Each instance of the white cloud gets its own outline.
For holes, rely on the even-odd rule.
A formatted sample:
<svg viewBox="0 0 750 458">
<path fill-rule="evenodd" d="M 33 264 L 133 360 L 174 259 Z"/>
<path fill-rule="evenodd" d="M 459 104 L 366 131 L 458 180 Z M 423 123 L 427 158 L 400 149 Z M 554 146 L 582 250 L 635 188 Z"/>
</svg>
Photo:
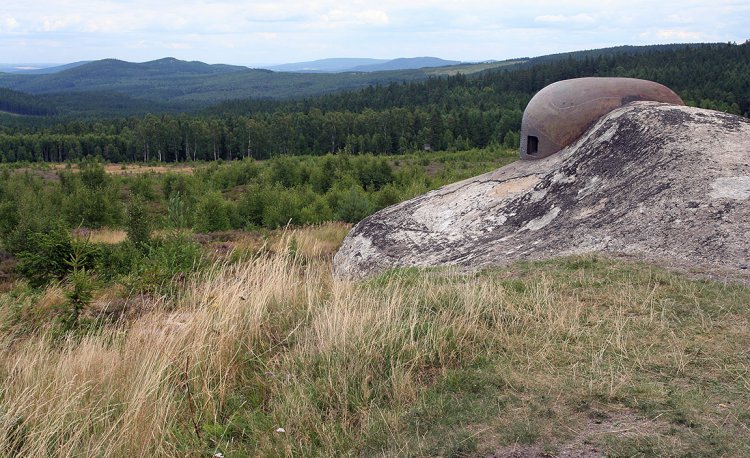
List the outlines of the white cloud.
<svg viewBox="0 0 750 458">
<path fill-rule="evenodd" d="M 169 49 L 190 49 L 193 47 L 189 44 L 185 43 L 167 43 L 166 42 L 165 47 Z"/>
<path fill-rule="evenodd" d="M 389 24 L 389 18 L 386 12 L 378 10 L 367 10 L 365 11 L 354 15 L 356 21 L 366 24 L 371 25 L 376 25 L 381 26 Z"/>
<path fill-rule="evenodd" d="M 669 29 L 663 29 L 651 32 L 647 32 L 641 36 L 648 37 L 655 37 L 661 40 L 698 41 L 706 40 L 710 39 L 709 35 L 703 32 L 685 30 Z"/>
<path fill-rule="evenodd" d="M 574 15 L 543 15 L 535 17 L 535 22 L 548 23 L 572 23 L 581 24 L 585 23 L 588 24 L 596 22 L 596 18 L 587 14 L 582 13 Z"/>
<path fill-rule="evenodd" d="M 43 17 L 37 25 L 37 31 L 44 32 L 53 32 L 66 30 L 74 27 L 81 23 L 81 16 L 78 14 L 67 14 L 65 15 Z"/>
<path fill-rule="evenodd" d="M 185 58 L 228 63 L 279 62 L 343 56 L 388 57 L 427 55 L 466 60 L 499 59 L 626 44 L 646 44 L 674 41 L 744 41 L 750 37 L 750 2 L 742 0 L 663 0 L 657 3 L 649 0 L 528 0 L 521 2 L 506 0 L 293 0 L 56 0 L 1 0 L 3 4 L 0 16 L 0 47 L 3 51 L 2 60 L 19 61 L 83 60 L 111 57 L 140 61 L 172 54 L 171 50 L 180 51 Z M 65 54 L 50 43 L 64 42 Z M 190 45 L 185 48 L 174 48 L 174 44 Z"/>
<path fill-rule="evenodd" d="M 679 13 L 670 14 L 667 18 L 667 21 L 677 23 L 684 23 L 682 24 L 690 23 L 694 23 L 695 19 L 692 15 L 682 12 Z"/>
<path fill-rule="evenodd" d="M 5 17 L 0 24 L 0 32 L 11 32 L 19 28 L 20 25 L 17 19 L 13 17 Z"/>
<path fill-rule="evenodd" d="M 319 17 L 327 25 L 342 25 L 346 26 L 355 25 L 382 26 L 386 25 L 390 22 L 388 15 L 385 11 L 372 9 L 363 11 L 354 11 L 350 10 L 334 9 Z"/>
</svg>

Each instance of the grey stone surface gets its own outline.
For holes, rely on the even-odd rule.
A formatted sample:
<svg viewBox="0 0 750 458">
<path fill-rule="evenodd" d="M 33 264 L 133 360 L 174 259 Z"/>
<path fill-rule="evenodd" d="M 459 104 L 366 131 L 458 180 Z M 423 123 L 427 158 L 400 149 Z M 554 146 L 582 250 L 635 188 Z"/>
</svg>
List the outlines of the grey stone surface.
<svg viewBox="0 0 750 458">
<path fill-rule="evenodd" d="M 503 265 L 522 259 L 528 260 L 591 252 L 626 254 L 677 266 L 729 272 L 750 279 L 750 120 L 714 111 L 648 102 L 635 102 L 610 112 L 590 128 L 582 137 L 561 152 L 538 161 L 518 161 L 489 173 L 447 186 L 383 210 L 363 220 L 352 229 L 334 259 L 334 274 L 340 278 L 361 279 L 394 267 L 451 265 L 469 269 Z"/>
</svg>

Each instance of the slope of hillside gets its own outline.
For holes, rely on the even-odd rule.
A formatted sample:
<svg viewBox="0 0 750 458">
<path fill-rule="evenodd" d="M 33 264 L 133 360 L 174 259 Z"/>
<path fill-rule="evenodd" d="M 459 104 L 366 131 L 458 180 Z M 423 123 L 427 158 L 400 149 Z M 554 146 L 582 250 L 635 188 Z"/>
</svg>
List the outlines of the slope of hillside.
<svg viewBox="0 0 750 458">
<path fill-rule="evenodd" d="M 210 65 L 199 62 L 188 62 L 167 58 L 144 63 L 133 63 L 112 59 L 97 61 L 52 74 L 38 75 L 0 74 L 0 87 L 36 94 L 83 92 L 113 92 L 132 97 L 163 101 L 202 101 L 208 103 L 229 99 L 248 98 L 282 98 L 308 96 L 343 90 L 353 89 L 396 81 L 406 81 L 426 78 L 425 73 L 417 70 L 407 70 L 366 74 L 322 74 L 278 73 L 266 70 L 224 65 Z"/>
<path fill-rule="evenodd" d="M 82 61 L 64 64 L 0 64 L 0 73 L 11 73 L 27 75 L 38 75 L 55 73 L 89 63 L 91 61 Z"/>
<path fill-rule="evenodd" d="M 105 59 L 76 66 L 56 73 L 39 75 L 0 74 L 0 85 L 14 89 L 37 94 L 59 92 L 101 90 L 109 90 L 137 95 L 137 90 L 165 88 L 178 92 L 183 83 L 193 81 L 198 77 L 205 77 L 246 70 L 248 68 L 225 65 L 210 65 L 200 62 L 184 62 L 171 57 L 143 63 L 134 63 L 113 59 Z"/>
<path fill-rule="evenodd" d="M 200 271 L 167 276 L 163 285 L 175 294 L 128 294 L 129 289 L 113 287 L 86 294 L 78 328 L 59 330 L 77 288 L 59 281 L 38 292 L 22 286 L 0 297 L 0 336 L 7 344 L 0 348 L 1 429 L 0 446 L 10 456 L 49 456 L 51 450 L 71 456 L 280 456 L 376 456 L 589 457 L 612 456 L 749 456 L 747 383 L 750 288 L 720 283 L 693 281 L 644 264 L 616 262 L 600 257 L 574 257 L 485 271 L 478 275 L 450 276 L 414 270 L 396 272 L 362 284 L 332 280 L 330 254 L 340 241 L 343 225 L 332 224 L 282 232 L 246 233 L 234 243 L 211 243 L 202 248 L 209 257 L 223 256 Z M 183 235 L 173 249 L 178 257 L 196 243 Z M 213 242 L 226 232 L 199 236 Z"/>
<path fill-rule="evenodd" d="M 324 59 L 306 62 L 293 63 L 264 67 L 274 71 L 285 72 L 314 73 L 372 72 L 376 72 L 400 70 L 411 70 L 432 67 L 442 67 L 460 64 L 462 62 L 441 59 L 434 57 L 417 57 L 413 58 L 381 59 L 359 58 L 338 58 Z"/>
<path fill-rule="evenodd" d="M 361 66 L 382 64 L 388 62 L 388 59 L 352 58 L 330 58 L 311 61 L 283 64 L 265 67 L 264 68 L 278 72 L 323 73 L 332 73 L 348 71 L 355 67 Z"/>
<path fill-rule="evenodd" d="M 12 90 L 0 88 L 0 111 L 20 115 L 43 116 L 51 115 L 57 113 L 50 101 L 39 97 Z"/>
<path fill-rule="evenodd" d="M 216 103 L 224 100 L 252 98 L 283 98 L 306 97 L 396 82 L 421 80 L 432 76 L 460 73 L 469 74 L 500 67 L 510 69 L 522 64 L 529 64 L 565 59 L 571 56 L 583 56 L 598 52 L 607 55 L 622 53 L 635 54 L 663 47 L 621 47 L 525 59 L 518 59 L 495 63 L 466 64 L 429 57 L 398 59 L 382 62 L 373 59 L 370 65 L 362 65 L 363 60 L 331 59 L 309 63 L 331 71 L 353 71 L 349 73 L 303 73 L 281 72 L 220 64 L 212 65 L 169 58 L 140 63 L 135 63 L 114 59 L 107 59 L 69 66 L 61 71 L 43 74 L 0 73 L 0 87 L 33 94 L 66 93 L 96 91 L 99 97 L 108 92 L 133 97 L 158 101 Z"/>
<path fill-rule="evenodd" d="M 461 64 L 461 61 L 454 61 L 431 57 L 416 57 L 414 58 L 400 58 L 391 60 L 383 63 L 371 65 L 362 65 L 351 68 L 349 71 L 356 72 L 365 72 L 386 71 L 412 69 L 416 69 L 434 67 L 443 67 Z"/>
</svg>

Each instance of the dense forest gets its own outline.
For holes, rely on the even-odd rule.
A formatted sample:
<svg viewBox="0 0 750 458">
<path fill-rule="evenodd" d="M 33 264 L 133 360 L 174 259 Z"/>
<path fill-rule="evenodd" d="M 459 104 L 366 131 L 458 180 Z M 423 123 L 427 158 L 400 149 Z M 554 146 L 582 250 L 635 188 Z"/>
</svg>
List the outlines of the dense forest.
<svg viewBox="0 0 750 458">
<path fill-rule="evenodd" d="M 43 99 L 32 95 L 4 88 L 0 88 L 0 112 L 6 112 L 16 114 L 34 116 L 47 116 L 57 114 L 57 112 L 50 103 Z"/>
<path fill-rule="evenodd" d="M 39 161 L 61 162 L 96 156 L 112 162 L 143 161 L 231 160 L 248 157 L 262 159 L 280 155 L 323 154 L 341 151 L 353 153 L 399 154 L 424 150 L 462 150 L 497 145 L 516 146 L 523 108 L 536 91 L 555 81 L 583 76 L 617 76 L 642 78 L 660 82 L 675 90 L 687 104 L 747 116 L 750 110 L 750 42 L 742 44 L 684 46 L 636 53 L 612 51 L 597 55 L 594 51 L 540 63 L 529 63 L 506 70 L 490 70 L 476 74 L 433 77 L 421 82 L 406 82 L 370 87 L 357 91 L 286 101 L 256 99 L 229 101 L 194 114 L 151 114 L 135 117 L 36 123 L 16 120 L 0 128 L 0 162 Z"/>
</svg>

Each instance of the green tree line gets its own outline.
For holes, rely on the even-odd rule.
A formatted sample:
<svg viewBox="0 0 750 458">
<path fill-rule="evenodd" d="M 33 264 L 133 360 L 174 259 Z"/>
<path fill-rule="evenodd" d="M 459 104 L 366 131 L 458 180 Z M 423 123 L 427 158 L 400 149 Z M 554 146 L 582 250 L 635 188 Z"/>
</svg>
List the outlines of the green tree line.
<svg viewBox="0 0 750 458">
<path fill-rule="evenodd" d="M 90 123 L 72 122 L 48 128 L 0 132 L 0 162 L 28 161 L 62 162 L 97 156 L 112 162 L 158 161 L 162 162 L 224 160 L 243 158 L 265 159 L 280 155 L 323 154 L 344 151 L 356 153 L 398 154 L 423 150 L 459 150 L 505 143 L 509 146 L 515 146 L 522 113 L 521 109 L 503 109 L 498 107 L 483 110 L 478 107 L 466 106 L 442 113 L 436 106 L 426 110 L 421 108 L 394 108 L 377 111 L 368 108 L 361 112 L 341 111 L 326 112 L 313 108 L 305 112 L 285 112 L 261 113 L 250 116 L 229 115 L 209 117 L 158 115 Z"/>
</svg>

